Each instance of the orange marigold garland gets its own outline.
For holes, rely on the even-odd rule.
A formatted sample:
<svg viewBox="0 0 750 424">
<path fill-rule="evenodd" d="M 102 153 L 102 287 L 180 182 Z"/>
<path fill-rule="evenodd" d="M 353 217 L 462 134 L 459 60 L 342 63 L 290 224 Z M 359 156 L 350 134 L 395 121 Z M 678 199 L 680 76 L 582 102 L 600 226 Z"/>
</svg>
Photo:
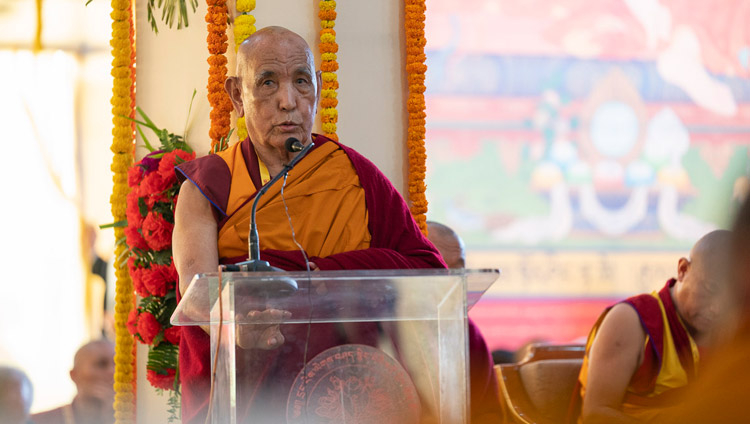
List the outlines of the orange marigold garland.
<svg viewBox="0 0 750 424">
<path fill-rule="evenodd" d="M 426 43 L 424 30 L 425 24 L 425 0 L 405 0 L 406 65 L 408 88 L 408 99 L 407 103 L 408 121 L 407 138 L 409 165 L 408 186 L 411 212 L 423 233 L 427 231 L 426 219 L 427 205 L 425 194 L 426 155 L 425 150 L 425 102 L 424 95 L 425 89 L 426 57 L 424 50 Z"/>
<path fill-rule="evenodd" d="M 320 42 L 319 48 L 321 55 L 322 87 L 321 94 L 321 111 L 322 129 L 325 136 L 333 140 L 338 141 L 337 130 L 337 90 L 339 86 L 336 72 L 338 69 L 337 57 L 338 45 L 335 38 L 336 34 L 334 29 L 336 16 L 337 15 L 335 10 L 336 4 L 335 0 L 321 0 L 319 4 L 319 17 L 321 21 Z"/>
<path fill-rule="evenodd" d="M 126 197 L 129 192 L 128 181 L 128 170 L 133 162 L 134 148 L 134 128 L 132 122 L 126 118 L 134 115 L 133 63 L 134 59 L 132 4 L 130 0 L 112 0 L 112 36 L 111 43 L 113 59 L 112 63 L 113 93 L 111 100 L 114 126 L 111 150 L 114 154 L 111 168 L 113 172 L 113 192 L 110 200 L 113 218 L 116 223 L 124 221 L 126 217 Z M 128 274 L 128 270 L 120 260 L 115 260 L 114 264 L 116 277 L 115 316 L 116 349 L 115 356 L 115 400 L 114 407 L 116 424 L 135 423 L 135 403 L 134 384 L 135 380 L 134 359 L 134 342 L 126 327 L 128 315 L 133 306 L 133 286 Z M 115 225 L 115 237 L 118 242 L 115 247 L 115 258 L 120 259 L 127 253 L 127 246 L 122 242 L 125 238 L 123 228 Z"/>
<path fill-rule="evenodd" d="M 225 149 L 230 129 L 230 116 L 232 105 L 229 97 L 224 88 L 224 83 L 227 76 L 227 60 L 226 55 L 228 38 L 226 34 L 227 24 L 227 9 L 226 0 L 207 0 L 206 20 L 208 31 L 207 41 L 209 54 L 208 61 L 209 65 L 208 92 L 207 97 L 211 106 L 209 135 L 211 139 L 211 151 L 216 152 Z"/>
<path fill-rule="evenodd" d="M 236 5 L 238 15 L 235 19 L 233 28 L 236 54 L 241 43 L 256 31 L 256 27 L 254 25 L 256 21 L 254 16 L 249 13 L 255 8 L 256 4 L 255 0 L 237 0 Z M 236 126 L 239 140 L 244 140 L 247 136 L 247 131 L 244 117 L 239 117 Z"/>
</svg>

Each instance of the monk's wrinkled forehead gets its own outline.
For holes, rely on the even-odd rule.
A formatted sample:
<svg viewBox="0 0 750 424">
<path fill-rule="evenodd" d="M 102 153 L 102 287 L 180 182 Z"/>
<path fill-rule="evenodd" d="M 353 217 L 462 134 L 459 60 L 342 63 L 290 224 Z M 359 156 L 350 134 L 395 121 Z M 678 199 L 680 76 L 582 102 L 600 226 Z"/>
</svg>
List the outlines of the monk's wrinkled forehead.
<svg viewBox="0 0 750 424">
<path fill-rule="evenodd" d="M 237 75 L 252 70 L 257 71 L 263 64 L 274 63 L 282 64 L 297 63 L 306 65 L 311 73 L 315 73 L 314 57 L 306 41 L 296 33 L 280 27 L 267 27 L 256 32 L 243 42 L 239 48 L 237 62 Z"/>
</svg>

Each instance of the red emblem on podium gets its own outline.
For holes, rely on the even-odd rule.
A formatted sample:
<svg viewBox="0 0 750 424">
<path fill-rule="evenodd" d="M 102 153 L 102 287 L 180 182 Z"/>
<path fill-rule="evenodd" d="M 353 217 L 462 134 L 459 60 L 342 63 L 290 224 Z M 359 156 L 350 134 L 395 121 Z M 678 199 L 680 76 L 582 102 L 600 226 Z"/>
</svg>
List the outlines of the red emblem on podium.
<svg viewBox="0 0 750 424">
<path fill-rule="evenodd" d="M 312 359 L 298 374 L 291 388 L 287 404 L 287 424 L 342 424 L 346 423 L 369 424 L 399 423 L 404 424 L 419 423 L 420 415 L 420 404 L 415 387 L 408 374 L 400 364 L 382 351 L 366 345 L 350 344 L 333 347 L 322 352 Z"/>
</svg>

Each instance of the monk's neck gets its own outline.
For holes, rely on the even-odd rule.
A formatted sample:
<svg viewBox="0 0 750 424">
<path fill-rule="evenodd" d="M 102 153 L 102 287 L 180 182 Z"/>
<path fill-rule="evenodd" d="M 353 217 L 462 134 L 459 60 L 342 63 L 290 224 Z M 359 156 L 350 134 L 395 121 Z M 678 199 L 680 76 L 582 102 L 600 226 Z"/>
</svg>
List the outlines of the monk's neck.
<svg viewBox="0 0 750 424">
<path fill-rule="evenodd" d="M 294 157 L 300 153 L 298 152 L 289 152 L 284 148 L 276 149 L 276 148 L 259 145 L 255 145 L 255 150 L 260 160 L 266 167 L 271 178 L 275 176 L 283 170 L 286 164 L 290 163 Z"/>
<path fill-rule="evenodd" d="M 260 160 L 267 168 L 270 177 L 273 177 L 282 171 L 285 164 L 289 163 L 293 157 L 291 153 L 284 151 L 283 152 L 263 150 L 256 147 L 256 152 Z"/>
</svg>

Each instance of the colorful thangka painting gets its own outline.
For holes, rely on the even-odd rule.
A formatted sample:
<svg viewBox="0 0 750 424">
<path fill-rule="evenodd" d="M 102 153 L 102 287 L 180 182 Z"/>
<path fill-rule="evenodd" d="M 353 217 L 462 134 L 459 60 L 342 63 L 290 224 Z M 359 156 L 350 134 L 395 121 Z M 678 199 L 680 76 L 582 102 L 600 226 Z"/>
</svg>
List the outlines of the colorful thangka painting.
<svg viewBox="0 0 750 424">
<path fill-rule="evenodd" d="M 452 226 L 464 239 L 469 251 L 467 266 L 501 268 L 501 278 L 469 313 L 487 337 L 490 348 L 516 348 L 531 340 L 562 343 L 582 340 L 604 307 L 632 294 L 657 290 L 675 273 L 677 262 L 706 231 L 729 227 L 734 209 L 748 192 L 750 117 L 750 0 L 695 1 L 691 0 L 427 0 L 427 178 L 428 218 Z"/>
<path fill-rule="evenodd" d="M 431 219 L 441 221 L 458 230 L 470 248 L 516 248 L 520 247 L 673 250 L 688 247 L 710 229 L 727 226 L 739 198 L 748 191 L 748 147 L 750 128 L 750 0 L 697 1 L 685 0 L 508 0 L 428 0 L 427 99 L 428 196 Z"/>
</svg>

